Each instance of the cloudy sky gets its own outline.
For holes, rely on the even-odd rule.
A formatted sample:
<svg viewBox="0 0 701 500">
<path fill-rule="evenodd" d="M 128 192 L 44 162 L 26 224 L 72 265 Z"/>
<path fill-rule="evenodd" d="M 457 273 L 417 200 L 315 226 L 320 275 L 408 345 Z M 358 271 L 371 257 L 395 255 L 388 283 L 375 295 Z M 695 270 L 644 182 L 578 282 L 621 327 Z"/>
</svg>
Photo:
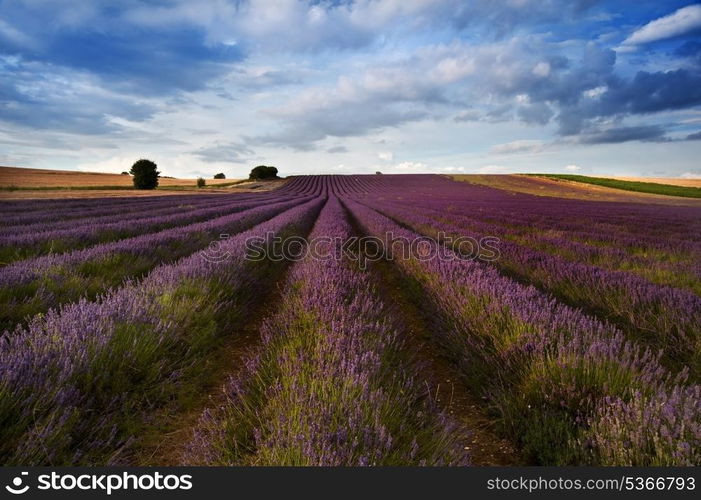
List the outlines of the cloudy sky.
<svg viewBox="0 0 701 500">
<path fill-rule="evenodd" d="M 152 158 L 166 175 L 207 177 L 222 170 L 229 177 L 245 177 L 253 164 L 275 164 L 283 174 L 398 172 L 572 172 L 592 174 L 701 177 L 701 4 L 684 0 L 354 0 L 168 0 L 103 2 L 95 0 L 0 0 L 0 165 L 120 172 L 140 157 Z"/>
</svg>

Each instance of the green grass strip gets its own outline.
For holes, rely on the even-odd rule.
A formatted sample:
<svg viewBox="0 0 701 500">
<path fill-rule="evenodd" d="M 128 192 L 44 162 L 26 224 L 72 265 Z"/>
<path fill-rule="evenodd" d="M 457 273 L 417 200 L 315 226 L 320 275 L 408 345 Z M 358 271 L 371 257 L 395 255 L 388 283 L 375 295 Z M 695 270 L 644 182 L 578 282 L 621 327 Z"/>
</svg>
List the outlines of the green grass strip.
<svg viewBox="0 0 701 500">
<path fill-rule="evenodd" d="M 701 198 L 701 188 L 693 187 L 680 186 L 650 182 L 630 181 L 615 179 L 566 174 L 526 174 L 532 176 L 543 177 L 584 183 L 631 191 L 680 197 Z"/>
</svg>

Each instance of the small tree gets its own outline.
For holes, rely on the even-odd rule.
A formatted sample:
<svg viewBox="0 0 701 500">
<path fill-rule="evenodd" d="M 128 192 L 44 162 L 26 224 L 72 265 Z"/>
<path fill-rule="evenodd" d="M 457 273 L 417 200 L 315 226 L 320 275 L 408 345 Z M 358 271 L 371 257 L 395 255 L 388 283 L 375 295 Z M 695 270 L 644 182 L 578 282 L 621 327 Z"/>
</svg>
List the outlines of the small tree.
<svg viewBox="0 0 701 500">
<path fill-rule="evenodd" d="M 200 177 L 198 177 L 197 180 L 197 187 L 200 188 L 205 186 L 206 182 L 204 178 Z"/>
<path fill-rule="evenodd" d="M 254 167 L 249 176 L 249 180 L 257 180 L 272 179 L 277 178 L 278 171 L 276 167 L 261 165 Z"/>
<path fill-rule="evenodd" d="M 216 173 L 213 178 L 216 179 L 224 179 L 226 178 L 224 173 Z"/>
<path fill-rule="evenodd" d="M 123 175 L 130 175 L 128 171 L 124 171 L 120 174 Z"/>
<path fill-rule="evenodd" d="M 136 189 L 155 189 L 158 185 L 158 179 L 160 172 L 157 171 L 157 165 L 153 162 L 147 159 L 141 159 L 136 161 L 131 168 L 130 173 L 133 177 L 133 184 Z"/>
</svg>

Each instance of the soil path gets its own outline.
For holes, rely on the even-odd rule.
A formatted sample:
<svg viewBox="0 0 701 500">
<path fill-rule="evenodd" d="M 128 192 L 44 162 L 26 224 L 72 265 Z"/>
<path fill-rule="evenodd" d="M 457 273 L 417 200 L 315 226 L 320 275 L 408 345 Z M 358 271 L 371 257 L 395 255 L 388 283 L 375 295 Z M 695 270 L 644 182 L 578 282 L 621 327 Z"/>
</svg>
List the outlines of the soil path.
<svg viewBox="0 0 701 500">
<path fill-rule="evenodd" d="M 431 334 L 431 329 L 418 308 L 405 292 L 406 288 L 399 271 L 394 264 L 385 260 L 372 262 L 370 269 L 377 277 L 376 283 L 381 296 L 396 309 L 397 315 L 401 320 L 406 338 L 407 349 L 420 368 L 419 379 L 425 385 L 430 396 L 444 412 L 450 415 L 460 426 L 460 431 L 465 434 L 465 448 L 470 452 L 473 465 L 482 466 L 508 466 L 524 464 L 514 444 L 496 434 L 494 422 L 485 411 L 482 399 L 474 394 L 464 382 L 453 362 L 448 359 Z M 347 211 L 348 216 L 357 234 L 364 235 L 357 222 Z"/>
<path fill-rule="evenodd" d="M 205 409 L 221 407 L 226 401 L 226 387 L 229 379 L 238 375 L 244 368 L 244 363 L 262 344 L 260 328 L 265 318 L 274 313 L 274 304 L 278 304 L 283 300 L 282 293 L 291 265 L 278 273 L 275 284 L 263 297 L 260 303 L 265 305 L 252 312 L 245 324 L 228 334 L 224 342 L 205 362 L 210 364 L 207 380 L 200 392 L 185 408 L 178 411 L 164 409 L 155 418 L 159 423 L 159 427 L 162 431 L 150 436 L 141 444 L 134 460 L 138 465 L 155 466 L 167 466 L 190 465 L 186 461 L 185 454 Z"/>
<path fill-rule="evenodd" d="M 394 305 L 405 327 L 407 347 L 421 369 L 420 375 L 423 379 L 431 398 L 448 414 L 458 422 L 466 436 L 466 447 L 470 452 L 473 465 L 482 466 L 510 466 L 523 464 L 516 447 L 509 441 L 497 435 L 494 429 L 494 422 L 485 411 L 482 399 L 476 396 L 462 380 L 458 371 L 432 337 L 430 328 L 420 312 L 404 292 L 406 288 L 393 265 L 385 260 L 373 263 L 373 268 L 378 274 L 381 293 L 387 302 Z"/>
</svg>

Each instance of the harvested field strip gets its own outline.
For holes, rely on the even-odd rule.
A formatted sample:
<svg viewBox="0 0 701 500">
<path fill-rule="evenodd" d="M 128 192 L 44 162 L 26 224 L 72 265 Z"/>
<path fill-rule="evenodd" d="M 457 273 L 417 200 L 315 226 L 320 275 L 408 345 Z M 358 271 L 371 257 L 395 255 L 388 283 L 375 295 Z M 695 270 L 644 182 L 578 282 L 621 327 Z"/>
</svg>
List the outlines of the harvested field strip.
<svg viewBox="0 0 701 500">
<path fill-rule="evenodd" d="M 701 198 L 701 188 L 648 182 L 633 181 L 609 178 L 594 177 L 578 175 L 558 174 L 528 174 L 531 175 L 554 179 L 578 182 L 613 188 L 617 189 L 670 196 L 697 198 Z"/>
</svg>

